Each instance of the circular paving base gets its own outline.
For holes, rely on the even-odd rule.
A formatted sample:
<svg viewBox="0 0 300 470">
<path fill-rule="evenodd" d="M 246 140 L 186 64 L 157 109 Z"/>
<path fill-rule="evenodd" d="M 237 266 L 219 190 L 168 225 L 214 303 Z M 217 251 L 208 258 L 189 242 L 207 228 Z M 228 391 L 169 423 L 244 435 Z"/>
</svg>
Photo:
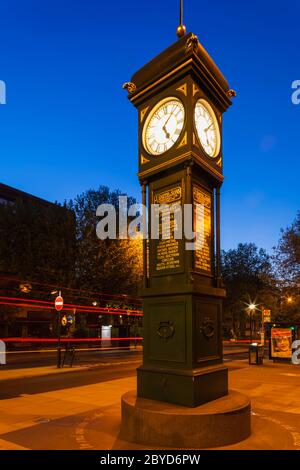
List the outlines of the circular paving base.
<svg viewBox="0 0 300 470">
<path fill-rule="evenodd" d="M 204 448 L 225 446 L 237 443 L 249 437 L 251 433 L 251 406 L 249 398 L 235 391 L 229 391 L 228 395 L 219 399 L 196 408 L 190 408 L 136 397 L 136 391 L 130 391 L 122 396 L 122 418 L 120 438 L 127 441 L 150 446 L 181 448 Z"/>
</svg>

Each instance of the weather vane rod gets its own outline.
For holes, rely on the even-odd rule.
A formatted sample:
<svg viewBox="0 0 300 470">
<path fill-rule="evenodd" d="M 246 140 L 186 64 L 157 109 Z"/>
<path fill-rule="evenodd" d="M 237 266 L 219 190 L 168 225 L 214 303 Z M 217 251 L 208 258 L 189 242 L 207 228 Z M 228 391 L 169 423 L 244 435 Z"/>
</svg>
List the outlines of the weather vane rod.
<svg viewBox="0 0 300 470">
<path fill-rule="evenodd" d="M 183 23 L 183 0 L 180 0 L 180 23 L 177 29 L 177 35 L 179 38 L 183 37 L 186 33 L 186 28 L 184 24 Z"/>
</svg>

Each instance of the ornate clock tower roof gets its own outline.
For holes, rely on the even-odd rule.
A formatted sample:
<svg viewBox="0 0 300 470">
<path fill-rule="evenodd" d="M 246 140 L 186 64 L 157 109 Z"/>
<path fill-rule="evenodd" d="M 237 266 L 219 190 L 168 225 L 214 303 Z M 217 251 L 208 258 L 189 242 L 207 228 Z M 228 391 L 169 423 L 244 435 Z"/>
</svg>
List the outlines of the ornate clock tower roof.
<svg viewBox="0 0 300 470">
<path fill-rule="evenodd" d="M 128 90 L 130 100 L 136 105 L 143 101 L 145 94 L 149 97 L 152 90 L 156 95 L 161 85 L 165 86 L 166 82 L 171 82 L 180 78 L 188 73 L 193 74 L 199 83 L 213 95 L 212 98 L 218 102 L 222 111 L 225 111 L 231 104 L 230 98 L 235 95 L 235 91 L 231 90 L 227 81 L 213 60 L 194 34 L 190 33 L 185 35 L 145 65 L 133 75 L 131 82 L 124 85 Z"/>
</svg>

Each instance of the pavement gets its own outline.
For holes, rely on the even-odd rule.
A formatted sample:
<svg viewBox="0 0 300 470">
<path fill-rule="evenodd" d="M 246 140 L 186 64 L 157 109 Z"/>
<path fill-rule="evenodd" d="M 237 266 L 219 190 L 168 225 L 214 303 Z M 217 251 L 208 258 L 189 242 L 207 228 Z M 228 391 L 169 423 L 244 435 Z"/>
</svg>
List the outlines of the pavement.
<svg viewBox="0 0 300 470">
<path fill-rule="evenodd" d="M 108 367 L 104 365 L 72 369 L 56 370 L 49 374 L 50 369 L 37 367 L 34 372 L 27 369 L 26 373 L 35 374 L 26 378 L 9 376 L 1 380 L 0 389 L 0 449 L 32 449 L 41 450 L 48 449 L 117 450 L 146 449 L 144 447 L 124 441 L 119 438 L 120 418 L 120 401 L 123 393 L 136 388 L 135 370 L 140 362 L 139 358 L 125 358 L 124 361 L 110 362 Z M 226 363 L 229 369 L 229 378 L 230 388 L 241 392 L 251 397 L 252 407 L 252 435 L 247 440 L 225 449 L 300 450 L 300 403 L 299 399 L 300 381 L 300 367 L 288 364 L 276 364 L 266 359 L 263 366 L 249 366 L 247 359 L 237 359 L 227 358 Z"/>
</svg>

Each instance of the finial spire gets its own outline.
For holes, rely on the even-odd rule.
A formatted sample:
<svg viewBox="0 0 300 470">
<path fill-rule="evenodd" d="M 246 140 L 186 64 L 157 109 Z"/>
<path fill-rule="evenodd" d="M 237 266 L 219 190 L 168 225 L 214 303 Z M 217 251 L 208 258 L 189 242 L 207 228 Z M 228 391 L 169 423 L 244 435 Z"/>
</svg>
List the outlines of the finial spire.
<svg viewBox="0 0 300 470">
<path fill-rule="evenodd" d="M 180 0 L 180 23 L 177 29 L 177 34 L 178 38 L 179 38 L 183 37 L 186 33 L 186 28 L 184 24 L 183 23 L 183 0 Z"/>
</svg>

